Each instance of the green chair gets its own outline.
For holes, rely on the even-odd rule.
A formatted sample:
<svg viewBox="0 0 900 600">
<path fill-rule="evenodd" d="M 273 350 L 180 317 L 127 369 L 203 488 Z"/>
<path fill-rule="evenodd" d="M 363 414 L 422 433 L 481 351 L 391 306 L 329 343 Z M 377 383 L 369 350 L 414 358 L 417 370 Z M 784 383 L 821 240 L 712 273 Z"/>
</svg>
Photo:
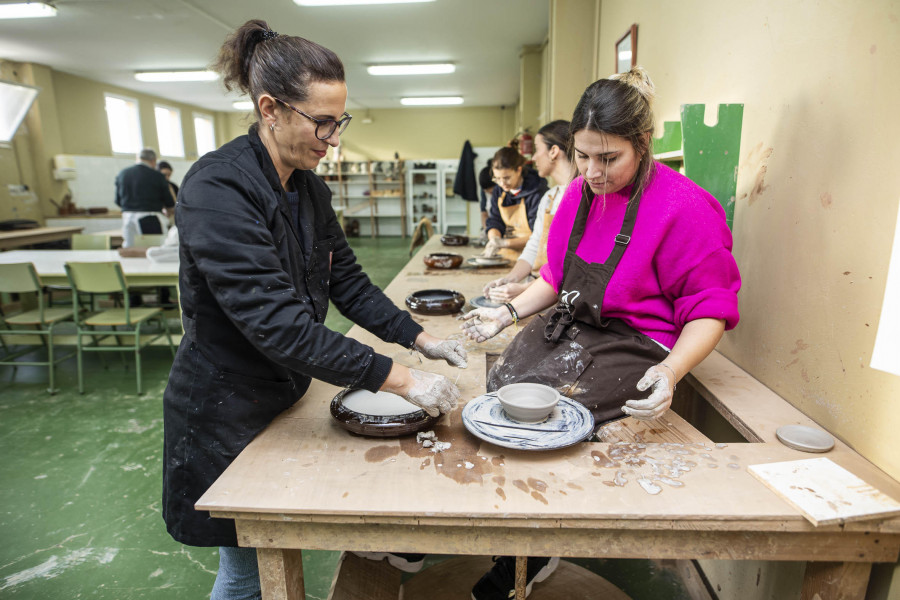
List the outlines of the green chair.
<svg viewBox="0 0 900 600">
<path fill-rule="evenodd" d="M 25 309 L 13 315 L 0 315 L 0 337 L 4 352 L 0 360 L 0 365 L 21 366 L 47 366 L 49 373 L 49 386 L 48 391 L 52 394 L 56 393 L 54 372 L 56 364 L 75 355 L 74 351 L 62 356 L 57 356 L 54 351 L 54 328 L 58 323 L 71 319 L 73 315 L 72 307 L 60 308 L 45 307 L 41 282 L 32 263 L 14 263 L 12 264 L 0 264 L 0 292 L 24 294 L 35 293 L 37 300 L 37 309 Z M 36 352 L 38 348 L 29 345 L 22 349 L 14 350 L 5 341 L 5 336 L 20 336 L 24 335 L 38 335 L 47 350 L 47 361 L 18 361 L 17 358 Z"/>
<path fill-rule="evenodd" d="M 76 316 L 77 332 L 77 356 L 79 392 L 84 393 L 82 356 L 84 352 L 113 352 L 134 351 L 138 394 L 142 394 L 141 367 L 141 350 L 165 334 L 171 353 L 174 358 L 174 346 L 162 308 L 131 308 L 126 279 L 118 262 L 66 262 L 65 267 L 70 284 L 75 292 L 73 296 L 73 309 Z M 86 292 L 96 294 L 118 292 L 122 294 L 124 307 L 82 314 L 80 294 Z M 142 336 L 142 326 L 152 322 L 160 324 L 163 328 Z M 111 337 L 115 339 L 116 345 L 101 345 L 101 341 Z M 130 336 L 133 340 L 132 345 L 123 345 L 123 338 Z M 88 336 L 93 343 L 84 344 L 82 338 Z"/>
<path fill-rule="evenodd" d="M 109 235 L 73 234 L 71 240 L 71 250 L 111 250 L 111 240 Z"/>
</svg>

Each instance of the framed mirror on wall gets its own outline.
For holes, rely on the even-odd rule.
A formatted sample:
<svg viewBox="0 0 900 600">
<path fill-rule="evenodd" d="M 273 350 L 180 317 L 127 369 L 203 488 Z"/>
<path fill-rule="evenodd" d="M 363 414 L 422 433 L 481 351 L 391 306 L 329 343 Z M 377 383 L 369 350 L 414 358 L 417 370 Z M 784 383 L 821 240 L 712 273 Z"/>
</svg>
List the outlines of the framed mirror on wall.
<svg viewBox="0 0 900 600">
<path fill-rule="evenodd" d="M 628 71 L 637 64 L 637 24 L 632 24 L 629 29 L 615 44 L 615 73 L 622 73 Z"/>
</svg>

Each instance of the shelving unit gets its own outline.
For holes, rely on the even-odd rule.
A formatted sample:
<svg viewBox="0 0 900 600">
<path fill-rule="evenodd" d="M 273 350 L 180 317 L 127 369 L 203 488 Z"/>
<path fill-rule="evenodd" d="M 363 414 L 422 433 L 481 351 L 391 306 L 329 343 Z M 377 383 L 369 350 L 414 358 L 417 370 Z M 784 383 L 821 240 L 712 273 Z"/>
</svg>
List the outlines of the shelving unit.
<svg viewBox="0 0 900 600">
<path fill-rule="evenodd" d="M 436 231 L 443 233 L 469 234 L 469 217 L 470 203 L 455 195 L 453 189 L 458 161 L 447 159 L 442 160 L 407 161 L 406 170 L 407 206 L 406 210 L 410 217 L 408 226 L 410 235 L 421 218 L 426 217 L 432 221 Z"/>
<path fill-rule="evenodd" d="M 345 226 L 355 220 L 359 223 L 359 235 L 369 235 L 374 238 L 379 235 L 398 236 L 406 237 L 408 231 L 404 166 L 404 161 L 322 161 L 316 171 L 329 186 L 333 192 L 332 202 L 335 208 L 343 208 L 343 219 Z"/>
</svg>

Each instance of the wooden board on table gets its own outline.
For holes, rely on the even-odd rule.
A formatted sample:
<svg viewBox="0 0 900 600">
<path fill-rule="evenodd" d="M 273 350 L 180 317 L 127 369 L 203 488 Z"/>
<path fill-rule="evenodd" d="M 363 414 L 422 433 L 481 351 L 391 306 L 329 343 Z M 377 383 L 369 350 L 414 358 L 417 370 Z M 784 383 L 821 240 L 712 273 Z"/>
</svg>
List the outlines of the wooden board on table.
<svg viewBox="0 0 900 600">
<path fill-rule="evenodd" d="M 900 515 L 900 503 L 893 499 L 827 458 L 818 458 L 767 464 L 749 465 L 749 472 L 787 502 L 796 508 L 811 522 L 816 526 Z"/>
</svg>

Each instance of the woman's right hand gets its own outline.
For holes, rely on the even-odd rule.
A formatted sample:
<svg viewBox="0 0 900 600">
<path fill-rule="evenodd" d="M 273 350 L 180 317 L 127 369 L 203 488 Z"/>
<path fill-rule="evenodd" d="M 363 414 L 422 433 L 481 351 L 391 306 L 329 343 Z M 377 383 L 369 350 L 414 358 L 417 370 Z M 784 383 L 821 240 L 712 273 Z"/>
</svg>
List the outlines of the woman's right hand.
<svg viewBox="0 0 900 600">
<path fill-rule="evenodd" d="M 508 277 L 501 277 L 490 282 L 484 286 L 483 291 L 484 296 L 488 297 L 491 289 L 505 285 L 514 281 L 514 280 Z"/>
<path fill-rule="evenodd" d="M 464 321 L 461 328 L 469 338 L 477 342 L 483 342 L 495 336 L 506 327 L 512 323 L 512 318 L 508 309 L 505 306 L 493 308 L 480 308 L 465 314 L 462 318 Z"/>
<path fill-rule="evenodd" d="M 525 283 L 519 283 L 511 282 L 491 289 L 486 296 L 488 300 L 494 303 L 499 304 L 510 302 L 527 289 L 529 284 Z"/>
</svg>

